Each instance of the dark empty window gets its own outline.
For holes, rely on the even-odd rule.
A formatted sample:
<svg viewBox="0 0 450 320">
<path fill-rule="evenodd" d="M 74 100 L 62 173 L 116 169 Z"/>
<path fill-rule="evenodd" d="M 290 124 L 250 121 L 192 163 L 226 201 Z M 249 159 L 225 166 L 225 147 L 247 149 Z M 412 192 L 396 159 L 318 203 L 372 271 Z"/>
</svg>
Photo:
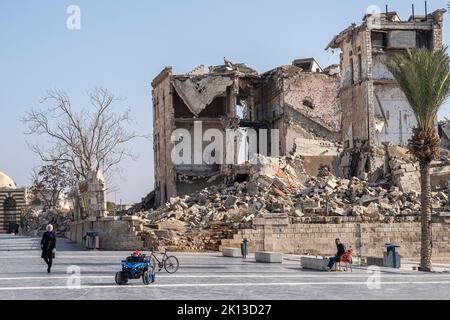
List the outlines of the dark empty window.
<svg viewBox="0 0 450 320">
<path fill-rule="evenodd" d="M 417 31 L 416 34 L 416 44 L 418 48 L 422 48 L 431 49 L 432 37 L 432 32 L 428 31 Z"/>
<path fill-rule="evenodd" d="M 303 105 L 311 109 L 314 109 L 314 105 L 312 99 L 310 98 L 305 98 L 303 101 Z"/>
<path fill-rule="evenodd" d="M 387 45 L 387 34 L 384 32 L 372 32 L 372 46 L 375 48 L 385 48 Z"/>
<path fill-rule="evenodd" d="M 6 212 L 11 211 L 15 211 L 16 209 L 16 202 L 13 198 L 9 197 L 5 200 L 4 205 L 4 211 Z"/>
</svg>

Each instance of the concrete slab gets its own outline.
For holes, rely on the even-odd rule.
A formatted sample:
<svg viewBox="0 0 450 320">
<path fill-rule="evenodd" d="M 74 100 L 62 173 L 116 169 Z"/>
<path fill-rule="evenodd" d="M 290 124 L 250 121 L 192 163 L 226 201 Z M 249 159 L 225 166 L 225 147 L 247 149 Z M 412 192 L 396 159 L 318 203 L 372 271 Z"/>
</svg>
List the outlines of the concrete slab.
<svg viewBox="0 0 450 320">
<path fill-rule="evenodd" d="M 326 259 L 314 257 L 301 257 L 301 265 L 303 269 L 308 269 L 312 270 L 325 271 L 328 269 L 327 266 L 329 262 L 329 259 Z"/>
<path fill-rule="evenodd" d="M 242 257 L 241 249 L 235 248 L 224 248 L 222 253 L 224 257 L 243 258 Z"/>
<path fill-rule="evenodd" d="M 282 263 L 283 261 L 283 256 L 281 253 L 271 252 L 265 252 L 261 251 L 259 252 L 255 252 L 255 258 L 256 262 L 269 263 Z"/>
</svg>

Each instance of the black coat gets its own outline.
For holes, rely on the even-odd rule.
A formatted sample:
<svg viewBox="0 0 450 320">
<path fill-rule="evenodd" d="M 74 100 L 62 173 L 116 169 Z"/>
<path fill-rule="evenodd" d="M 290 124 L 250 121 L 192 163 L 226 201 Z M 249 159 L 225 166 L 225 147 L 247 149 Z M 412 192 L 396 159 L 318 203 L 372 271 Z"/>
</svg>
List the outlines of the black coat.
<svg viewBox="0 0 450 320">
<path fill-rule="evenodd" d="M 347 253 L 347 251 L 345 245 L 342 243 L 341 243 L 337 245 L 337 251 L 336 255 L 339 256 L 341 256 Z"/>
<path fill-rule="evenodd" d="M 43 236 L 41 241 L 41 245 L 42 253 L 41 258 L 45 259 L 46 258 L 48 259 L 53 257 L 54 256 L 52 251 L 56 248 L 56 237 L 54 233 L 52 232 L 45 232 Z"/>
</svg>

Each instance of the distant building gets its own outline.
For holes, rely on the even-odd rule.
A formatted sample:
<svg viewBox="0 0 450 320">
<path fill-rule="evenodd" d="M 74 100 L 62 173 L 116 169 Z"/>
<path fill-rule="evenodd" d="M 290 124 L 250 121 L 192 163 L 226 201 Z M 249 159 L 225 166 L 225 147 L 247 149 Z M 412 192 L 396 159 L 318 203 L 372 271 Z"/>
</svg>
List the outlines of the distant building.
<svg viewBox="0 0 450 320">
<path fill-rule="evenodd" d="M 21 211 L 26 205 L 26 196 L 27 190 L 23 188 L 18 188 L 13 180 L 4 173 L 0 172 L 0 234 L 8 233 L 12 232 L 13 226 L 20 221 L 20 217 Z"/>
</svg>

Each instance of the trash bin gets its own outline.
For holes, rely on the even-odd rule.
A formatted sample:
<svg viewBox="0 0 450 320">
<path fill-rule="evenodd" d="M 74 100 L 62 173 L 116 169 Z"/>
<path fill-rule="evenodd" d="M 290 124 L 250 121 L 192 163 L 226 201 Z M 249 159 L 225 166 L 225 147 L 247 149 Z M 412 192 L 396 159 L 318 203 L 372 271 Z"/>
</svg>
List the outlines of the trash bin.
<svg viewBox="0 0 450 320">
<path fill-rule="evenodd" d="M 87 231 L 86 234 L 85 245 L 86 249 L 90 249 L 95 250 L 99 248 L 99 238 L 96 231 Z"/>
<path fill-rule="evenodd" d="M 82 238 L 83 248 L 89 249 L 88 248 L 88 242 L 87 238 L 88 240 L 87 232 Z"/>
<path fill-rule="evenodd" d="M 386 251 L 384 254 L 383 263 L 384 267 L 395 268 L 399 269 L 401 266 L 401 258 L 398 252 L 397 253 L 397 248 L 400 248 L 400 246 L 394 244 L 388 243 L 384 246 L 386 247 Z"/>
<path fill-rule="evenodd" d="M 249 241 L 246 239 L 245 238 L 241 244 L 241 252 L 244 259 L 246 259 L 246 258 L 248 254 L 248 247 Z"/>
</svg>

